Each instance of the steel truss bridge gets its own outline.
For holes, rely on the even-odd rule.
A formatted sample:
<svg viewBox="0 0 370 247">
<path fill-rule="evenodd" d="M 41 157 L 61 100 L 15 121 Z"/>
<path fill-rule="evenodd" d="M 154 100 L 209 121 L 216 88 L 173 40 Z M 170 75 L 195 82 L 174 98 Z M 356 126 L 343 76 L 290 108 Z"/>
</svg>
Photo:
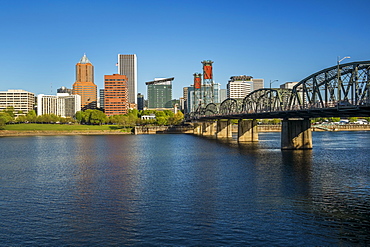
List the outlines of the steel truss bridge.
<svg viewBox="0 0 370 247">
<path fill-rule="evenodd" d="M 202 108 L 201 107 L 187 116 L 187 120 L 191 121 L 195 121 L 199 120 L 203 121 L 219 119 L 255 119 L 278 118 L 288 119 L 289 118 L 302 118 L 306 119 L 320 117 L 370 117 L 370 61 L 359 61 L 350 63 L 342 64 L 324 69 L 307 77 L 302 80 L 291 89 L 285 89 L 267 88 L 254 91 L 249 94 L 243 99 L 236 99 L 228 98 L 219 104 L 211 103 Z"/>
</svg>

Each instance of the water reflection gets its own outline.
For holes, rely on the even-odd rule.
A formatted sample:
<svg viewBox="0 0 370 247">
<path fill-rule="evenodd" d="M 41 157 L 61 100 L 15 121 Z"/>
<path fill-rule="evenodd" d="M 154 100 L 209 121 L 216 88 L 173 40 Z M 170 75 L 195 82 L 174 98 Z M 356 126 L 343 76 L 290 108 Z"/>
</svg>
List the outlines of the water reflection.
<svg viewBox="0 0 370 247">
<path fill-rule="evenodd" d="M 234 140 L 221 142 L 187 135 L 96 136 L 0 138 L 0 150 L 2 157 L 0 168 L 0 211 L 0 220 L 6 228 L 0 234 L 0 242 L 10 246 L 19 244 L 44 245 L 52 242 L 56 245 L 206 245 L 274 245 L 283 246 L 312 245 L 316 246 L 366 244 L 370 241 L 367 231 L 370 225 L 369 213 L 370 177 L 368 166 L 370 139 L 356 133 L 314 133 L 314 150 L 280 151 L 280 133 L 260 133 L 260 142 L 239 144 Z M 344 138 L 347 146 L 343 152 L 339 142 Z"/>
<path fill-rule="evenodd" d="M 325 230 L 316 234 L 322 236 L 329 234 L 338 234 L 341 244 L 366 243 L 370 240 L 367 231 L 370 227 L 370 207 L 368 203 L 370 198 L 370 182 L 368 165 L 370 140 L 369 133 L 350 133 L 350 139 L 346 134 L 322 132 L 314 134 L 314 150 L 279 150 L 279 138 L 278 133 L 269 133 L 262 136 L 261 141 L 268 140 L 269 143 L 263 142 L 238 143 L 235 139 L 212 140 L 212 141 L 238 150 L 240 154 L 245 156 L 254 164 L 256 176 L 254 182 L 256 189 L 256 197 L 261 205 L 283 205 L 292 202 L 298 216 L 305 218 L 312 213 L 319 220 L 318 224 Z"/>
</svg>

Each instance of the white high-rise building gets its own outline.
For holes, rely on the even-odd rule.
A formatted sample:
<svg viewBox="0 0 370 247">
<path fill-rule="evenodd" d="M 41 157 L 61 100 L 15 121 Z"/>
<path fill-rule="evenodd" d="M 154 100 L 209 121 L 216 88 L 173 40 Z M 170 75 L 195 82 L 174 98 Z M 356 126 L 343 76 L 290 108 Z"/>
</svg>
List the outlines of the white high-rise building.
<svg viewBox="0 0 370 247">
<path fill-rule="evenodd" d="M 232 76 L 229 81 L 227 85 L 227 97 L 230 98 L 239 99 L 243 98 L 247 95 L 252 92 L 252 77 L 243 75 L 241 76 Z"/>
<path fill-rule="evenodd" d="M 50 114 L 54 114 L 61 117 L 74 117 L 76 112 L 81 110 L 81 96 L 76 94 L 77 95 L 71 95 L 67 93 L 57 93 L 57 95 L 49 95 L 39 94 L 37 97 L 38 106 L 37 109 L 37 115 Z"/>
<path fill-rule="evenodd" d="M 7 91 L 0 91 L 0 111 L 4 110 L 8 107 L 12 107 L 14 108 L 15 116 L 24 115 L 28 113 L 29 111 L 33 110 L 35 103 L 35 98 L 34 93 L 29 92 L 24 90 L 9 90 Z M 23 114 L 19 114 L 18 112 L 23 112 Z"/>
<path fill-rule="evenodd" d="M 127 79 L 128 101 L 129 104 L 133 104 L 137 105 L 137 58 L 136 54 L 125 55 L 123 54 L 118 54 L 118 74 L 122 75 L 126 75 Z"/>
</svg>

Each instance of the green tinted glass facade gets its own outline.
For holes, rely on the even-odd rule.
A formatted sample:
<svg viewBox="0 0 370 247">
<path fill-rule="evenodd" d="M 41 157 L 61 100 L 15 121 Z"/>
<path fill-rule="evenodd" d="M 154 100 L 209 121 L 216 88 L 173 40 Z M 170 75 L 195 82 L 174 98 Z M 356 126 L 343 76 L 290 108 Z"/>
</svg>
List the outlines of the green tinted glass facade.
<svg viewBox="0 0 370 247">
<path fill-rule="evenodd" d="M 172 84 L 170 83 L 166 83 L 166 85 L 160 84 L 154 84 L 148 85 L 148 108 L 172 108 Z"/>
</svg>

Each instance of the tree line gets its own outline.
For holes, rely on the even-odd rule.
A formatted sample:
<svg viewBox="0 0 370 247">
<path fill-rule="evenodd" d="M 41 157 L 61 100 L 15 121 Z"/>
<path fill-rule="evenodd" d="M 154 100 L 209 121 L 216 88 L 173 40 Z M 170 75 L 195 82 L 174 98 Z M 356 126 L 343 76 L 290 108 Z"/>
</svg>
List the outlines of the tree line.
<svg viewBox="0 0 370 247">
<path fill-rule="evenodd" d="M 90 110 L 80 111 L 76 113 L 76 120 L 81 124 L 114 124 L 119 125 L 125 127 L 133 127 L 137 125 L 177 125 L 181 124 L 184 118 L 183 112 L 179 111 L 175 114 L 170 110 L 156 111 L 158 110 L 140 110 L 132 109 L 126 114 L 122 115 L 106 116 L 102 111 L 96 110 Z M 148 116 L 146 115 L 155 116 L 155 118 L 147 120 L 140 117 L 144 116 Z"/>
<path fill-rule="evenodd" d="M 74 118 L 68 117 L 66 118 L 58 116 L 54 114 L 49 114 L 37 115 L 34 109 L 25 114 L 21 111 L 17 112 L 18 117 L 17 118 L 13 107 L 8 107 L 0 112 L 0 128 L 4 128 L 5 124 L 14 123 L 37 123 L 44 124 L 49 123 L 72 124 L 76 123 L 83 124 L 112 124 L 124 127 L 133 127 L 136 125 L 178 125 L 183 121 L 184 117 L 183 113 L 179 110 L 176 114 L 169 110 L 158 111 L 154 110 L 144 110 L 140 111 L 135 109 L 131 110 L 125 115 L 120 115 L 108 116 L 102 111 L 97 109 L 93 110 L 89 109 L 84 111 L 79 111 L 76 113 Z M 155 116 L 155 118 L 148 120 L 140 119 L 145 115 Z"/>
</svg>

